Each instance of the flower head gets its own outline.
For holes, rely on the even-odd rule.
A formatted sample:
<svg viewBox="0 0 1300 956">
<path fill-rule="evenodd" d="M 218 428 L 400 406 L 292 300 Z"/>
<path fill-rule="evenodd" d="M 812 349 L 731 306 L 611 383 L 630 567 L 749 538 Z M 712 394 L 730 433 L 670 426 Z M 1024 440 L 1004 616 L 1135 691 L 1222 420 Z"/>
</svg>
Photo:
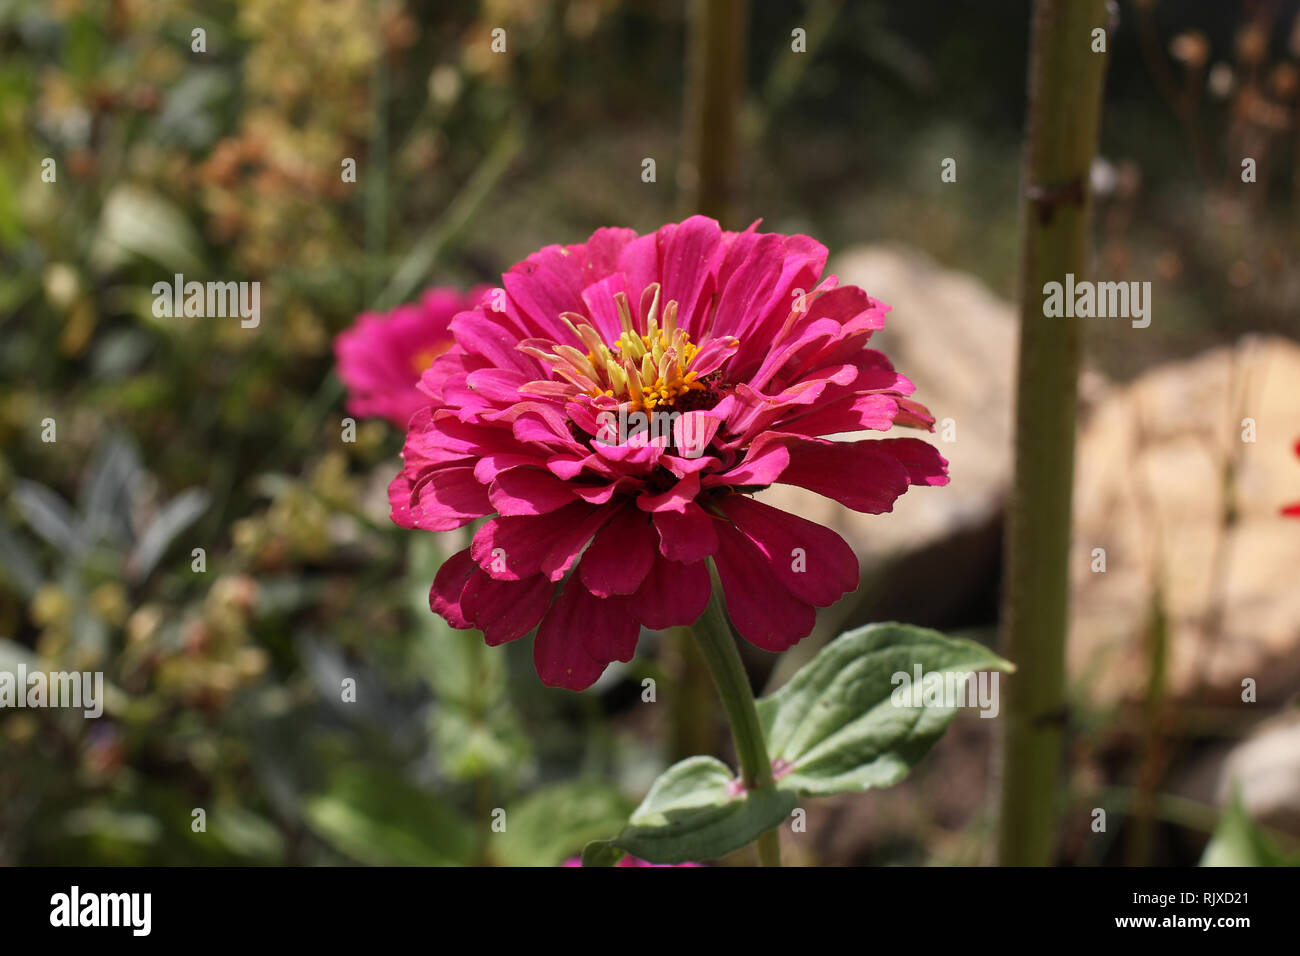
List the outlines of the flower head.
<svg viewBox="0 0 1300 956">
<path fill-rule="evenodd" d="M 492 646 L 536 632 L 533 658 L 543 683 L 580 690 L 594 682 L 610 662 L 631 660 L 641 630 L 691 624 L 705 610 L 712 588 L 707 559 L 714 561 L 732 623 L 742 637 L 764 649 L 781 652 L 811 632 L 816 608 L 829 606 L 860 583 L 854 551 L 834 531 L 751 497 L 776 482 L 804 487 L 864 513 L 886 513 L 911 484 L 946 485 L 946 462 L 929 443 L 913 438 L 831 441 L 827 435 L 904 426 L 931 429 L 934 418 L 909 397 L 915 388 L 880 352 L 863 347 L 889 308 L 860 290 L 822 275 L 827 249 L 807 236 L 722 231 L 714 220 L 697 216 L 640 237 L 630 229 L 599 229 L 585 244 L 546 247 L 504 273 L 504 294 L 456 316 L 450 327 L 456 343 L 423 376 L 421 387 L 433 400 L 409 422 L 402 471 L 389 487 L 393 519 L 402 526 L 442 532 L 490 515 L 467 548 L 447 560 L 432 583 L 431 606 L 455 627 L 478 627 Z"/>
<path fill-rule="evenodd" d="M 478 304 L 487 289 L 480 287 L 465 293 L 449 288 L 431 288 L 425 292 L 418 303 L 401 305 L 386 314 L 367 312 L 360 314 L 352 326 L 338 335 L 334 343 L 338 372 L 348 391 L 348 411 L 358 417 L 383 417 L 404 429 L 414 412 L 430 403 L 430 398 L 417 388 L 422 374 L 436 358 L 453 345 L 449 324 L 455 315 Z"/>
</svg>

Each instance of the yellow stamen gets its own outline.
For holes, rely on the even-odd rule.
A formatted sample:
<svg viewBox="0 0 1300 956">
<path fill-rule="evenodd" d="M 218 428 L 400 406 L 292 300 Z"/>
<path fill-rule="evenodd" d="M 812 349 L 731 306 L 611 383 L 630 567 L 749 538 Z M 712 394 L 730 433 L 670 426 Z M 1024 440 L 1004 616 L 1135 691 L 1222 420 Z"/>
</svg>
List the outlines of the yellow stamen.
<svg viewBox="0 0 1300 956">
<path fill-rule="evenodd" d="M 631 406 L 631 410 L 648 410 L 671 404 L 691 391 L 705 389 L 698 372 L 690 367 L 699 351 L 686 332 L 676 327 L 677 303 L 671 300 L 661 305 L 659 285 L 655 284 L 640 300 L 643 304 L 649 301 L 645 317 L 645 333 L 636 330 L 625 293 L 617 293 L 614 298 L 622 332 L 612 344 L 607 344 L 590 320 L 577 313 L 566 312 L 558 316 L 582 348 L 571 344 L 553 345 L 548 352 L 533 345 L 520 346 L 521 350 L 547 363 L 558 376 L 593 398 L 608 397 Z"/>
<path fill-rule="evenodd" d="M 449 339 L 416 352 L 411 358 L 411 364 L 416 373 L 422 373 L 432 365 L 433 361 L 446 351 L 452 343 Z"/>
</svg>

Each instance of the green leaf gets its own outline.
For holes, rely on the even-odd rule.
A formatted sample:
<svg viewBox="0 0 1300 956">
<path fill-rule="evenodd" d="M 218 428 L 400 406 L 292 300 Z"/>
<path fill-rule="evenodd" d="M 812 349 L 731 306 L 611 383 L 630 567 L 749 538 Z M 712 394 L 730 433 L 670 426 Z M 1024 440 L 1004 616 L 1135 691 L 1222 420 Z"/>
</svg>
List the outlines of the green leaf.
<svg viewBox="0 0 1300 956">
<path fill-rule="evenodd" d="M 135 537 L 130 521 L 134 504 L 133 492 L 146 478 L 136 445 L 130 437 L 120 432 L 112 432 L 95 447 L 86 476 L 83 480 L 77 503 L 87 533 L 93 541 L 108 540 L 120 550 L 125 550 Z"/>
<path fill-rule="evenodd" d="M 376 768 L 356 766 L 336 772 L 326 792 L 306 799 L 301 810 L 308 825 L 326 842 L 350 858 L 370 865 L 413 865 L 418 866 L 465 865 L 473 861 L 474 841 L 469 825 L 435 795 L 420 789 L 394 773 Z"/>
<path fill-rule="evenodd" d="M 443 772 L 452 780 L 461 781 L 491 776 L 507 780 L 518 779 L 529 767 L 530 747 L 508 690 L 507 656 L 501 649 L 488 647 L 477 630 L 455 630 L 429 607 L 429 587 L 442 563 L 456 548 L 437 535 L 415 535 L 409 543 L 409 569 L 405 586 L 416 637 L 411 646 L 411 670 L 427 682 L 437 701 L 431 711 L 430 726 Z"/>
<path fill-rule="evenodd" d="M 797 803 L 795 794 L 769 789 L 746 793 L 738 791 L 736 777 L 726 765 L 713 757 L 695 756 L 673 765 L 658 778 L 621 833 L 615 839 L 591 843 L 583 850 L 583 865 L 614 865 L 624 852 L 652 863 L 679 863 L 717 858 L 748 845 L 763 833 L 783 823 Z"/>
<path fill-rule="evenodd" d="M 1300 856 L 1288 857 L 1264 834 L 1259 826 L 1248 815 L 1238 794 L 1233 799 L 1225 809 L 1213 836 L 1207 845 L 1200 862 L 1203 867 L 1240 866 L 1257 867 L 1276 866 L 1300 866 Z"/>
<path fill-rule="evenodd" d="M 508 866 L 554 866 L 579 853 L 587 842 L 614 831 L 627 820 L 632 804 L 617 789 L 599 780 L 579 780 L 543 787 L 507 809 L 507 831 L 492 838 L 491 847 L 495 861 Z"/>
<path fill-rule="evenodd" d="M 173 541 L 202 515 L 210 503 L 210 497 L 206 489 L 192 488 L 178 494 L 164 505 L 137 542 L 130 555 L 127 564 L 127 574 L 134 581 L 142 581 L 148 578 Z"/>
<path fill-rule="evenodd" d="M 429 725 L 443 773 L 450 779 L 456 781 L 473 780 L 488 776 L 513 779 L 529 766 L 531 754 L 528 740 L 517 717 L 509 707 L 498 703 L 483 715 L 476 715 L 455 701 L 436 703 L 431 715 Z"/>
<path fill-rule="evenodd" d="M 259 862 L 270 863 L 282 862 L 285 850 L 284 839 L 278 828 L 268 820 L 245 808 L 234 805 L 215 808 L 209 821 L 210 829 L 225 849 L 238 857 Z"/>
<path fill-rule="evenodd" d="M 405 585 L 410 611 L 419 636 L 413 650 L 416 669 L 428 682 L 435 696 L 442 702 L 453 702 L 479 710 L 492 704 L 506 692 L 505 657 L 498 651 L 486 647 L 481 634 L 473 630 L 456 630 L 430 609 L 429 597 L 430 587 L 443 561 L 450 557 L 451 548 L 437 536 L 420 534 L 412 537 L 408 545 L 409 569 Z"/>
<path fill-rule="evenodd" d="M 163 834 L 163 827 L 156 817 L 148 813 L 125 811 L 100 807 L 88 807 L 69 812 L 62 824 L 67 836 L 100 838 L 110 841 L 150 845 L 158 843 Z"/>
<path fill-rule="evenodd" d="M 625 856 L 625 852 L 616 847 L 609 841 L 593 841 L 585 846 L 581 855 L 581 866 L 586 867 L 613 867 Z"/>
<path fill-rule="evenodd" d="M 824 795 L 892 785 L 902 779 L 944 733 L 956 710 L 946 698 L 920 707 L 894 703 L 894 692 L 907 686 L 894 678 L 901 673 L 913 680 L 917 664 L 923 675 L 1015 670 L 1013 666 L 976 642 L 948 638 L 934 630 L 892 623 L 870 625 L 844 634 L 826 646 L 781 689 L 757 702 L 759 717 L 778 778 L 778 789 L 800 794 Z M 967 700 L 975 706 L 976 686 L 973 678 L 967 686 Z"/>
<path fill-rule="evenodd" d="M 66 502 L 54 491 L 36 482 L 19 478 L 14 484 L 11 496 L 16 508 L 32 529 L 48 543 L 65 555 L 79 554 L 86 545 L 78 526 L 78 519 Z"/>
<path fill-rule="evenodd" d="M 100 272 L 110 272 L 137 257 L 145 259 L 173 273 L 192 273 L 191 279 L 199 279 L 204 271 L 202 243 L 198 234 L 183 212 L 169 200 L 151 190 L 131 184 L 120 184 L 111 190 L 104 202 L 99 226 L 92 243 L 92 262 Z"/>
<path fill-rule="evenodd" d="M 7 638 L 0 638 L 0 672 L 14 673 L 20 665 L 34 670 L 42 667 L 43 665 L 35 651 Z"/>
<path fill-rule="evenodd" d="M 40 568 L 25 541 L 14 532 L 4 518 L 0 516 L 0 580 L 7 579 L 21 596 L 29 600 L 34 597 L 42 584 L 43 578 Z"/>
</svg>

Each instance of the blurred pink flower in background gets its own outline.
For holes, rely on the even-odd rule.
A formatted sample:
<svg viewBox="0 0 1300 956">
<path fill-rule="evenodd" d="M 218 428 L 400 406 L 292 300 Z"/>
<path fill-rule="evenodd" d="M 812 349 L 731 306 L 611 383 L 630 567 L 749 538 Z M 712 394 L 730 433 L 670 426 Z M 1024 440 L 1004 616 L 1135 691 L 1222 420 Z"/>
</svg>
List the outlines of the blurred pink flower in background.
<svg viewBox="0 0 1300 956">
<path fill-rule="evenodd" d="M 414 412 L 430 404 L 432 399 L 418 388 L 421 376 L 440 355 L 455 344 L 448 327 L 454 315 L 477 306 L 489 287 L 481 286 L 466 292 L 451 288 L 436 287 L 428 289 L 417 302 L 400 305 L 387 313 L 365 312 L 359 315 L 353 325 L 336 336 L 334 345 L 338 372 L 348 391 L 347 411 L 360 418 L 383 417 L 404 430 Z"/>
<path fill-rule="evenodd" d="M 439 397 L 409 422 L 402 470 L 389 487 L 393 521 L 405 527 L 444 532 L 492 514 L 468 547 L 444 562 L 433 583 L 430 606 L 457 628 L 479 628 L 491 646 L 520 638 L 537 626 L 533 661 L 544 684 L 584 690 L 612 661 L 631 661 L 641 629 L 689 625 L 704 611 L 713 590 L 706 558 L 715 562 L 731 622 L 742 638 L 777 653 L 809 635 L 817 607 L 827 607 L 859 585 L 859 564 L 850 546 L 830 529 L 750 497 L 775 482 L 802 486 L 864 513 L 886 513 L 910 486 L 947 484 L 947 461 L 917 437 L 837 442 L 822 436 L 900 426 L 931 430 L 934 418 L 910 396 L 915 387 L 881 353 L 864 347 L 872 332 L 882 328 L 888 307 L 859 289 L 822 276 L 828 250 L 808 236 L 722 231 L 714 220 L 696 216 L 640 237 L 630 229 L 601 228 L 584 244 L 545 247 L 503 275 L 504 294 L 458 315 L 450 326 L 458 347 L 444 353 L 422 377 L 424 392 Z M 613 441 L 608 423 L 668 412 L 669 427 L 622 429 Z"/>
</svg>

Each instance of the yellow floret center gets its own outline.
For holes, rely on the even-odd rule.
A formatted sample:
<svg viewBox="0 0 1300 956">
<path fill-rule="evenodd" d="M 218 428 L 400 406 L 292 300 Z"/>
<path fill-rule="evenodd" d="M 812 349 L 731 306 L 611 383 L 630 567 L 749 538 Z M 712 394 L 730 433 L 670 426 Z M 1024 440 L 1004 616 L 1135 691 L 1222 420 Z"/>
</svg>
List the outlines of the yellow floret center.
<svg viewBox="0 0 1300 956">
<path fill-rule="evenodd" d="M 556 345 L 549 354 L 531 348 L 525 349 L 550 363 L 557 374 L 574 384 L 582 392 L 592 397 L 609 396 L 621 403 L 629 403 L 630 411 L 649 411 L 662 406 L 670 406 L 688 392 L 707 389 L 691 366 L 699 350 L 686 331 L 676 326 L 677 302 L 669 300 L 659 315 L 659 291 L 656 286 L 646 318 L 645 332 L 639 332 L 634 325 L 626 296 L 620 292 L 614 296 L 623 331 L 612 344 L 607 344 L 588 318 L 566 312 L 560 317 L 587 349 L 585 353 L 571 345 Z"/>
<path fill-rule="evenodd" d="M 430 367 L 436 359 L 446 351 L 451 346 L 451 339 L 447 338 L 412 354 L 410 358 L 411 365 L 416 373 L 422 373 Z"/>
<path fill-rule="evenodd" d="M 631 402 L 633 410 L 650 410 L 662 405 L 670 405 L 687 392 L 706 388 L 689 366 L 699 350 L 684 330 L 678 329 L 672 333 L 652 327 L 647 334 L 624 331 L 612 346 L 587 353 L 587 358 L 599 372 L 603 367 L 606 388 L 589 390 L 592 396 L 603 394 Z"/>
</svg>

